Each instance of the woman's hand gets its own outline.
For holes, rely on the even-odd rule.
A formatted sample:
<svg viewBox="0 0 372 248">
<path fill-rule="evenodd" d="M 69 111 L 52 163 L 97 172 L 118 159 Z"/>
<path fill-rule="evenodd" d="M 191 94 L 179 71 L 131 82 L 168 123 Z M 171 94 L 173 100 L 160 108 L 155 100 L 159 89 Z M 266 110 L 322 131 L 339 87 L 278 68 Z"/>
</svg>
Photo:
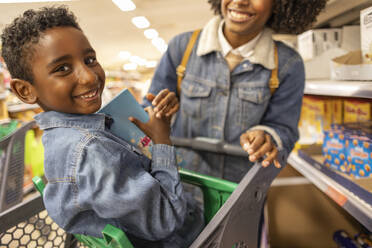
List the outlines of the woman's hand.
<svg viewBox="0 0 372 248">
<path fill-rule="evenodd" d="M 154 106 L 154 110 L 156 118 L 169 117 L 171 116 L 178 111 L 179 107 L 179 102 L 177 97 L 175 93 L 168 90 L 169 89 L 165 89 L 161 91 L 156 95 L 156 96 L 151 93 L 147 93 L 146 97 L 152 104 Z"/>
<path fill-rule="evenodd" d="M 152 107 L 146 107 L 145 110 L 149 115 L 150 119 L 148 122 L 144 123 L 137 119 L 133 117 L 129 117 L 129 120 L 137 126 L 149 137 L 150 137 L 154 144 L 164 144 L 171 145 L 170 134 L 170 117 L 165 117 L 157 118 L 155 117 L 155 113 Z"/>
<path fill-rule="evenodd" d="M 263 159 L 262 164 L 263 167 L 267 167 L 273 162 L 276 168 L 282 168 L 277 158 L 278 150 L 272 139 L 270 135 L 261 130 L 252 130 L 244 133 L 240 137 L 240 143 L 242 147 L 249 155 L 249 159 L 251 162 L 255 162 L 262 158 Z"/>
</svg>

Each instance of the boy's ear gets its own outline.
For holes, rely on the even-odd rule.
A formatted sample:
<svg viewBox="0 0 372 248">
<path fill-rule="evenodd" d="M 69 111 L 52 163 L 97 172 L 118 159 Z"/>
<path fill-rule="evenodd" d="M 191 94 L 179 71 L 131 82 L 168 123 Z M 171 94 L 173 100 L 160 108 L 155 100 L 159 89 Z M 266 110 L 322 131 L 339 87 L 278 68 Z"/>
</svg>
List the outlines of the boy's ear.
<svg viewBox="0 0 372 248">
<path fill-rule="evenodd" d="M 13 79 L 10 81 L 10 85 L 12 90 L 15 95 L 22 101 L 29 104 L 33 104 L 36 103 L 37 99 L 37 97 L 34 86 L 29 82 L 24 80 L 18 79 Z"/>
</svg>

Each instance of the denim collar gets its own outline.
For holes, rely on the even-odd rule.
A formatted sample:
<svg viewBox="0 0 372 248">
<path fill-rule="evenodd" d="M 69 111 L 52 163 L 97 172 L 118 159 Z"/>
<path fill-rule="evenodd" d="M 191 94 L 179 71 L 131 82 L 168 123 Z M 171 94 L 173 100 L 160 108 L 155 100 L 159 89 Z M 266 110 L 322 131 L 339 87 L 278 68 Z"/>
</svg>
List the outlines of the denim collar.
<svg viewBox="0 0 372 248">
<path fill-rule="evenodd" d="M 248 60 L 253 64 L 259 64 L 270 70 L 274 69 L 276 67 L 274 57 L 274 42 L 272 38 L 273 31 L 269 28 L 266 27 L 262 32 L 261 36 L 257 42 L 256 46 L 253 50 L 253 55 Z M 218 30 L 221 20 L 220 16 L 216 16 L 209 21 L 204 27 L 200 35 L 200 39 L 198 43 L 197 54 L 198 56 L 202 56 L 214 51 L 223 52 L 218 38 Z"/>
<path fill-rule="evenodd" d="M 53 111 L 43 112 L 38 114 L 34 116 L 34 118 L 41 129 L 43 130 L 51 128 L 63 127 L 66 128 L 73 128 L 71 127 L 80 128 L 98 130 L 104 130 L 106 125 L 110 123 L 110 118 L 102 114 L 74 114 L 64 113 Z"/>
</svg>

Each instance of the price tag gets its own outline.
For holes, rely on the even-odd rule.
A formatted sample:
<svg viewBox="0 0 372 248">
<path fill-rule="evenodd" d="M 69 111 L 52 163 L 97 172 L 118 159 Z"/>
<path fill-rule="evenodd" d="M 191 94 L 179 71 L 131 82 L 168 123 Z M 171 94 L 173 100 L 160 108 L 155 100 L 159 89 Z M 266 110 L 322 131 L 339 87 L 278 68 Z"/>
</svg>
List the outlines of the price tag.
<svg viewBox="0 0 372 248">
<path fill-rule="evenodd" d="M 341 193 L 335 189 L 330 186 L 329 185 L 325 191 L 325 193 L 339 205 L 342 207 L 347 201 L 347 197 L 345 196 Z"/>
</svg>

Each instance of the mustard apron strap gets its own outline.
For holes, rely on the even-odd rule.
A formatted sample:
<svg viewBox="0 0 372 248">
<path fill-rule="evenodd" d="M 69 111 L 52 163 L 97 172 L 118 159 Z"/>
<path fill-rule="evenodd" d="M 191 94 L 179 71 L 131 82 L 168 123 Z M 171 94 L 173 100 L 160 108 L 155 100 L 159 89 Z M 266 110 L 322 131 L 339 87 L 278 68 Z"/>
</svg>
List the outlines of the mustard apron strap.
<svg viewBox="0 0 372 248">
<path fill-rule="evenodd" d="M 274 44 L 274 51 L 275 67 L 272 71 L 270 80 L 269 85 L 270 91 L 272 96 L 276 90 L 279 86 L 278 71 L 278 49 L 276 44 Z"/>
<path fill-rule="evenodd" d="M 180 64 L 177 68 L 176 70 L 177 76 L 177 92 L 180 97 L 181 89 L 181 83 L 184 77 L 184 75 L 188 61 L 194 45 L 201 30 L 202 29 L 197 29 L 199 30 L 195 30 L 190 38 L 190 39 L 184 52 L 183 57 Z"/>
</svg>

